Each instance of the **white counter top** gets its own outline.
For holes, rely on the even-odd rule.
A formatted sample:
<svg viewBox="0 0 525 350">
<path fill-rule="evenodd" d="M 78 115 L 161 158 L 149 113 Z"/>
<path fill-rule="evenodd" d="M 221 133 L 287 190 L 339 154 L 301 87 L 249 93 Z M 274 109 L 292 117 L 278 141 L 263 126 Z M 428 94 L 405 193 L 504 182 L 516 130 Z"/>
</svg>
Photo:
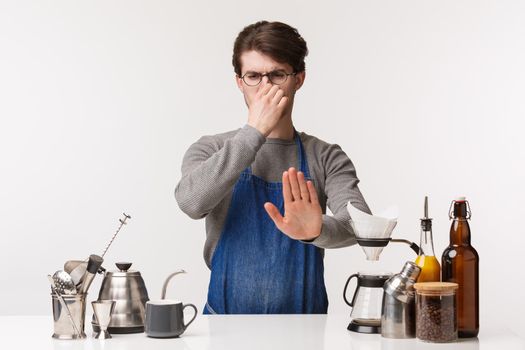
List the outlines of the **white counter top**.
<svg viewBox="0 0 525 350">
<path fill-rule="evenodd" d="M 501 349 L 525 349 L 525 341 L 503 326 L 483 324 L 478 338 L 445 344 L 428 344 L 415 339 L 397 340 L 383 338 L 379 335 L 357 334 L 346 330 L 350 317 L 343 315 L 218 315 L 210 316 L 199 314 L 194 322 L 180 338 L 166 339 L 155 339 L 146 337 L 144 333 L 127 335 L 113 335 L 113 338 L 103 341 L 92 338 L 91 324 L 87 322 L 85 332 L 89 338 L 81 340 L 56 340 L 51 338 L 53 331 L 52 316 L 0 316 L 0 349 L 37 349 L 41 350 L 48 349 L 58 350 L 71 349 L 121 350 L 146 349 L 156 350 L 167 349 L 173 350 L 182 349 L 223 349 L 231 350 L 263 349 L 268 350 L 287 349 L 314 350 L 329 349 L 362 349 L 373 350 L 404 349 Z"/>
</svg>

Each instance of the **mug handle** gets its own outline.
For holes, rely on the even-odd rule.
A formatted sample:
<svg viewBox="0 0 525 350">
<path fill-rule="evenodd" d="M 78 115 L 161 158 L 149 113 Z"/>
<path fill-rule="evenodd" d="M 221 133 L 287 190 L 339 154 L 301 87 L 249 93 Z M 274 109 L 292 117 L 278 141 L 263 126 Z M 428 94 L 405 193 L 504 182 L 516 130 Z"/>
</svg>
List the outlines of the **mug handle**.
<svg viewBox="0 0 525 350">
<path fill-rule="evenodd" d="M 183 312 L 186 307 L 190 307 L 194 309 L 194 315 L 190 321 L 186 324 L 184 324 L 184 330 L 194 321 L 196 317 L 198 312 L 196 306 L 192 304 L 183 304 Z"/>
</svg>

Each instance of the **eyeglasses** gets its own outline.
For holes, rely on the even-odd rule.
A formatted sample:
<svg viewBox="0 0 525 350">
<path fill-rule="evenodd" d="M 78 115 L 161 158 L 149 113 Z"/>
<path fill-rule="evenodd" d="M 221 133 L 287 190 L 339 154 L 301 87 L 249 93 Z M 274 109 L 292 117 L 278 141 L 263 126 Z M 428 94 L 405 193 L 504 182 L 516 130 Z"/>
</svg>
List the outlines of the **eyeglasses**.
<svg viewBox="0 0 525 350">
<path fill-rule="evenodd" d="M 288 73 L 282 70 L 276 70 L 264 74 L 256 72 L 249 71 L 244 74 L 241 78 L 247 86 L 257 86 L 261 82 L 263 77 L 267 76 L 269 81 L 273 84 L 280 85 L 286 82 L 288 76 L 292 75 L 296 75 L 296 72 Z"/>
</svg>

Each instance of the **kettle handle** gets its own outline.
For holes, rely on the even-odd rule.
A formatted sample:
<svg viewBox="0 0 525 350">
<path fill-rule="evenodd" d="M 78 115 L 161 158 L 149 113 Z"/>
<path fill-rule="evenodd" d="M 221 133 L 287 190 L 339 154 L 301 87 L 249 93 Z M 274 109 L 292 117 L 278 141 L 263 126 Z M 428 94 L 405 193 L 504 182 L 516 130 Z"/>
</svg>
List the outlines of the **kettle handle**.
<svg viewBox="0 0 525 350">
<path fill-rule="evenodd" d="M 348 301 L 346 297 L 347 288 L 350 281 L 353 277 L 358 277 L 358 274 L 352 274 L 347 280 L 344 289 L 343 294 L 344 300 L 349 306 L 353 307 L 354 305 L 354 303 L 359 286 L 357 285 L 351 302 Z"/>
<path fill-rule="evenodd" d="M 161 299 L 165 299 L 167 287 L 169 282 L 173 276 L 183 273 L 187 273 L 186 272 L 185 270 L 180 270 L 178 271 L 173 273 L 168 276 L 164 283 L 162 290 Z"/>
</svg>

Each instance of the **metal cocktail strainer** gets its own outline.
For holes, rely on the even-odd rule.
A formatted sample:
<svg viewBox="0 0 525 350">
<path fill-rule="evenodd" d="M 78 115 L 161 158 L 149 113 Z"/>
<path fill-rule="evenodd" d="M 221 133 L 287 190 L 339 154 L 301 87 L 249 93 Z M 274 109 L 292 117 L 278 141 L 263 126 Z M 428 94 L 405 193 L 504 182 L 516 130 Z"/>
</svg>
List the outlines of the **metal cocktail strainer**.
<svg viewBox="0 0 525 350">
<path fill-rule="evenodd" d="M 76 295 L 77 293 L 76 287 L 70 275 L 66 272 L 62 270 L 58 270 L 53 274 L 52 278 L 54 282 L 57 292 L 61 295 Z"/>
</svg>

